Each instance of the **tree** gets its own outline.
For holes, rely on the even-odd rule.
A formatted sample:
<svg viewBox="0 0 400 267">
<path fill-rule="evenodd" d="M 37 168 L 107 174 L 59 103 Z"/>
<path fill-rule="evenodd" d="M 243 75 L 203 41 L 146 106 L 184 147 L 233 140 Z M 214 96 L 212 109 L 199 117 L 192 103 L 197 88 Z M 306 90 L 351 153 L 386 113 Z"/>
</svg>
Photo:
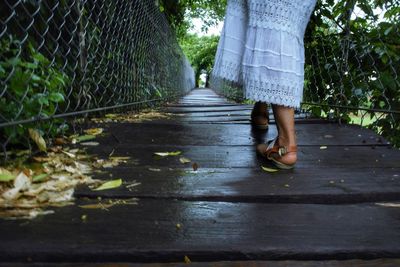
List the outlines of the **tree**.
<svg viewBox="0 0 400 267">
<path fill-rule="evenodd" d="M 184 52 L 187 56 L 193 67 L 195 71 L 196 86 L 198 86 L 200 76 L 203 70 L 205 71 L 207 76 L 206 87 L 208 84 L 208 78 L 211 72 L 214 62 L 215 56 L 217 49 L 219 38 L 218 36 L 204 36 L 200 37 L 195 34 L 188 34 L 180 40 L 181 45 Z"/>
</svg>

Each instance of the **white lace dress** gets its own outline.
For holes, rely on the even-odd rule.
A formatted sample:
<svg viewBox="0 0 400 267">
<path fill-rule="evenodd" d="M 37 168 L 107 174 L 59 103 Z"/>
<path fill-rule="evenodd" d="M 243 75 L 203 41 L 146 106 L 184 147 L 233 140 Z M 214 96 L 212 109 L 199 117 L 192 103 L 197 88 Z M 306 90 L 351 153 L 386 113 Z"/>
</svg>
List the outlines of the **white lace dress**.
<svg viewBox="0 0 400 267">
<path fill-rule="evenodd" d="M 211 86 L 220 84 L 214 81 L 220 80 L 229 81 L 242 86 L 244 93 L 244 97 L 248 99 L 292 107 L 299 107 L 303 96 L 304 76 L 304 34 L 311 14 L 316 4 L 316 0 L 228 0 L 228 4 L 223 28 L 211 77 Z"/>
</svg>

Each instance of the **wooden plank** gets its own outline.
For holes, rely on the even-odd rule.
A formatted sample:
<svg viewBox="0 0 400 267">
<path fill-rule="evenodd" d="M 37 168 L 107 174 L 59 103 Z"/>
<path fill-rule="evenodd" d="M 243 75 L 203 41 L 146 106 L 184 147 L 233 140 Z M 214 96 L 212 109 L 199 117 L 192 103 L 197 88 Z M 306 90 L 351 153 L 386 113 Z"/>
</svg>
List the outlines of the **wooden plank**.
<svg viewBox="0 0 400 267">
<path fill-rule="evenodd" d="M 211 108 L 215 107 L 219 108 L 226 107 L 226 108 L 231 107 L 237 107 L 238 105 L 239 104 L 230 103 L 226 102 L 226 103 L 219 104 L 211 103 L 204 103 L 186 104 L 170 104 L 169 107 L 178 108 Z"/>
<path fill-rule="evenodd" d="M 123 144 L 112 146 L 103 145 L 95 147 L 89 147 L 87 150 L 102 157 L 107 157 L 113 150 L 115 155 L 132 157 L 138 161 L 140 165 L 149 166 L 169 167 L 173 168 L 181 166 L 175 157 L 170 157 L 159 160 L 154 159 L 154 153 L 166 151 L 181 151 L 182 154 L 196 162 L 203 168 L 259 168 L 260 164 L 268 165 L 268 162 L 263 158 L 257 156 L 254 147 L 248 146 L 198 146 L 162 145 L 133 145 Z M 349 146 L 338 147 L 334 146 L 329 147 L 325 150 L 320 150 L 320 146 L 300 146 L 298 149 L 298 160 L 297 167 L 313 169 L 317 172 L 324 172 L 326 168 L 334 168 L 332 167 L 347 168 L 356 166 L 359 168 L 400 168 L 400 154 L 399 150 L 389 147 Z"/>
<path fill-rule="evenodd" d="M 400 259 L 379 259 L 377 260 L 355 260 L 333 261 L 239 261 L 231 262 L 233 261 L 217 262 L 194 262 L 190 263 L 190 267 L 379 267 L 396 267 L 400 266 Z M 189 265 L 181 262 L 167 263 L 127 263 L 115 262 L 113 263 L 39 263 L 10 263 L 0 264 L 0 267 L 23 267 L 27 266 L 36 267 L 50 267 L 54 266 L 59 267 L 143 267 L 186 267 Z"/>
<path fill-rule="evenodd" d="M 106 129 L 107 136 L 97 139 L 103 144 L 116 144 L 118 141 L 127 145 L 147 144 L 152 145 L 185 145 L 189 146 L 208 145 L 217 145 L 221 146 L 232 145 L 237 145 L 250 146 L 270 140 L 274 139 L 277 134 L 276 125 L 271 124 L 268 131 L 253 131 L 249 125 L 241 125 L 201 124 L 191 125 L 179 123 L 175 123 L 171 121 L 170 123 L 143 123 L 139 124 L 121 123 L 116 123 L 97 125 L 93 127 L 102 127 Z M 387 141 L 372 131 L 355 125 L 343 125 L 324 123 L 326 124 L 300 124 L 296 126 L 298 142 L 299 146 L 312 145 L 318 146 L 327 145 L 349 146 L 352 145 L 369 145 L 373 146 L 388 145 Z"/>
<path fill-rule="evenodd" d="M 57 209 L 56 214 L 42 217 L 32 221 L 18 222 L 4 220 L 0 221 L 0 229 L 7 229 L 0 235 L 0 261 L 19 262 L 29 259 L 34 262 L 150 262 L 180 262 L 186 254 L 192 261 L 272 260 L 332 260 L 394 258 L 400 257 L 400 233 L 398 229 L 400 222 L 400 209 L 384 207 L 371 204 L 347 205 L 318 205 L 192 202 L 165 200 L 140 200 L 138 205 L 115 206 L 106 210 L 83 209 L 73 206 Z M 84 213 L 87 219 L 83 222 L 81 218 Z M 77 204 L 86 204 L 84 200 Z M 179 222 L 180 228 L 175 227 Z"/>
<path fill-rule="evenodd" d="M 174 113 L 193 113 L 198 112 L 202 113 L 209 112 L 213 112 L 217 111 L 222 112 L 245 111 L 250 111 L 252 110 L 252 106 L 244 105 L 223 105 L 225 106 L 213 107 L 207 107 L 199 106 L 191 107 L 173 106 L 169 106 L 163 109 L 167 112 Z"/>
<path fill-rule="evenodd" d="M 100 191 L 92 191 L 86 187 L 80 187 L 75 196 L 96 198 L 98 196 L 113 198 L 129 198 L 133 197 L 146 198 L 155 198 L 207 201 L 280 203 L 303 203 L 336 204 L 369 202 L 388 201 L 400 200 L 400 168 L 383 169 L 379 168 L 368 168 L 360 169 L 356 167 L 344 168 L 325 168 L 323 172 L 313 169 L 300 167 L 290 172 L 267 173 L 258 168 L 251 169 L 201 168 L 194 172 L 189 164 L 182 168 L 159 167 L 156 162 L 153 166 L 119 167 L 108 169 L 106 173 L 96 174 L 94 178 L 108 180 L 114 177 L 122 178 L 126 184 L 141 183 L 138 187 L 131 188 L 121 187 L 114 190 Z"/>
<path fill-rule="evenodd" d="M 221 116 L 206 116 L 202 117 L 198 116 L 193 116 L 189 115 L 185 116 L 179 118 L 180 121 L 187 122 L 194 122 L 198 123 L 199 122 L 207 123 L 211 123 L 238 122 L 245 122 L 249 124 L 250 124 L 250 116 L 246 115 L 241 115 Z M 299 115 L 295 116 L 296 122 L 300 119 L 301 120 L 305 118 L 306 117 L 303 113 Z M 270 115 L 270 123 L 274 123 L 273 116 L 274 115 Z"/>
<path fill-rule="evenodd" d="M 182 113 L 174 113 L 176 114 L 183 115 L 189 117 L 214 117 L 241 116 L 246 116 L 248 120 L 250 118 L 251 110 L 238 110 L 232 111 L 226 112 L 228 111 L 222 111 L 216 110 L 214 111 L 200 112 L 186 113 L 188 112 Z"/>
</svg>

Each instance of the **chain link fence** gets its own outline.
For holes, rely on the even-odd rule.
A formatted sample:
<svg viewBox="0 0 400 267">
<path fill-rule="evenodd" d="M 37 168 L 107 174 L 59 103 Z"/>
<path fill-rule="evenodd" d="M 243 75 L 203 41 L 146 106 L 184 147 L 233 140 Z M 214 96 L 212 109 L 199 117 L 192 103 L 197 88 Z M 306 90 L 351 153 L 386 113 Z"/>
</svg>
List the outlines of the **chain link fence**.
<svg viewBox="0 0 400 267">
<path fill-rule="evenodd" d="M 391 0 L 385 1 L 351 0 L 353 1 L 336 1 L 334 5 L 331 1 L 319 1 L 305 37 L 306 49 L 305 86 L 305 96 L 303 107 L 310 111 L 315 115 L 358 124 L 372 128 L 387 138 L 394 144 L 400 147 L 400 22 L 400 2 Z"/>
<path fill-rule="evenodd" d="M 170 27 L 165 15 L 160 11 L 157 1 L 151 0 L 29 0 L 2 0 L 0 6 L 0 143 L 4 153 L 11 144 L 29 146 L 28 129 L 35 128 L 44 135 L 51 136 L 64 133 L 69 128 L 64 118 L 110 109 L 131 107 L 136 108 L 149 103 L 168 100 L 183 94 L 194 87 L 194 72 L 178 44 L 175 33 Z"/>
<path fill-rule="evenodd" d="M 317 3 L 315 11 L 310 20 L 305 37 L 306 62 L 305 67 L 305 89 L 302 110 L 317 116 L 362 125 L 373 129 L 387 138 L 394 144 L 400 147 L 400 2 L 393 0 L 384 1 L 352 0 L 344 1 L 322 0 Z M 241 85 L 216 78 L 212 80 L 212 87 L 216 89 L 222 94 L 230 98 L 241 101 L 243 96 Z"/>
</svg>

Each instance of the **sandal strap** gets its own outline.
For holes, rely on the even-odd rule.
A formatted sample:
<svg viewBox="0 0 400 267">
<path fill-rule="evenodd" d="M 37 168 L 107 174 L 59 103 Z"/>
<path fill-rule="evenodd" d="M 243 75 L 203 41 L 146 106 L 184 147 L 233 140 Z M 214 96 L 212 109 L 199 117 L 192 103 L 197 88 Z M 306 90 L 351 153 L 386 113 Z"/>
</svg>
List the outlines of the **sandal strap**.
<svg viewBox="0 0 400 267">
<path fill-rule="evenodd" d="M 269 145 L 266 150 L 265 153 L 268 159 L 271 155 L 272 154 L 277 153 L 281 157 L 289 153 L 296 152 L 297 152 L 297 146 L 288 146 L 290 147 L 284 146 L 280 146 L 276 144 L 277 138 L 275 138 Z"/>
</svg>

